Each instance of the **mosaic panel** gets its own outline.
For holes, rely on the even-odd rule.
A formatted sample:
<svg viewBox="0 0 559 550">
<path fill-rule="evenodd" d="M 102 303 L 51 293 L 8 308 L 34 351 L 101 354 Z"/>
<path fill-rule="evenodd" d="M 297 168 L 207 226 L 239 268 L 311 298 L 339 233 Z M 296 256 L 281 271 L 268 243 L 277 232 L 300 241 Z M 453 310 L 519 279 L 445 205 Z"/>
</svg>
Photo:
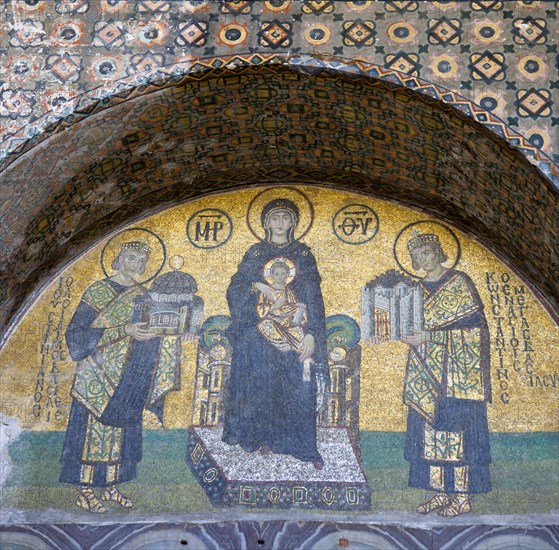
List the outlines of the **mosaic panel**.
<svg viewBox="0 0 559 550">
<path fill-rule="evenodd" d="M 229 70 L 217 69 L 210 75 L 192 75 L 162 89 L 146 87 L 121 98 L 121 103 L 105 111 L 102 102 L 85 109 L 86 125 L 71 124 L 4 171 L 3 192 L 14 209 L 3 214 L 2 234 L 6 251 L 5 276 L 6 315 L 18 308 L 26 294 L 16 289 L 24 282 L 28 293 L 41 275 L 40 267 L 51 269 L 62 255 L 62 245 L 77 251 L 100 230 L 98 224 L 115 225 L 154 206 L 221 187 L 293 179 L 347 185 L 409 201 L 460 221 L 525 269 L 525 273 L 552 302 L 557 261 L 553 241 L 557 196 L 528 164 L 468 119 L 450 110 L 442 111 L 434 98 L 395 87 L 392 83 L 366 78 L 336 79 L 319 63 L 314 77 L 270 65 Z M 516 186 L 520 173 L 525 185 Z"/>
<path fill-rule="evenodd" d="M 256 186 L 199 198 L 168 208 L 109 235 L 57 275 L 30 308 L 1 350 L 2 478 L 3 516 L 9 541 L 22 544 L 33 534 L 16 524 L 37 522 L 48 507 L 52 523 L 94 523 L 96 528 L 58 531 L 59 540 L 97 535 L 98 544 L 139 546 L 134 524 L 126 528 L 127 540 L 99 521 L 152 522 L 162 516 L 187 523 L 183 539 L 204 545 L 213 530 L 230 533 L 222 523 L 189 527 L 204 514 L 204 519 L 224 523 L 250 511 L 265 521 L 294 518 L 310 522 L 276 533 L 272 524 L 261 532 L 265 544 L 291 533 L 293 547 L 338 547 L 341 539 L 377 546 L 386 532 L 374 522 L 425 522 L 432 530 L 396 530 L 401 544 L 429 546 L 455 520 L 496 526 L 490 534 L 479 527 L 476 537 L 518 534 L 499 525 L 553 524 L 558 491 L 557 359 L 559 328 L 532 292 L 505 264 L 460 230 L 423 212 L 360 194 L 315 186 Z M 534 540 L 553 541 L 554 529 L 532 528 Z M 314 533 L 315 514 L 327 514 L 331 523 Z M 371 525 L 363 531 L 349 525 L 336 525 L 337 520 Z M 47 545 L 51 533 L 47 527 L 34 532 Z"/>
<path fill-rule="evenodd" d="M 351 186 L 369 193 L 409 200 L 469 228 L 495 250 L 500 251 L 554 304 L 557 261 L 556 196 L 527 170 L 525 191 L 498 164 L 516 166 L 518 159 L 504 148 L 501 161 L 486 166 L 470 180 L 480 179 L 489 197 L 464 190 L 461 170 L 440 170 L 426 192 L 424 176 L 440 161 L 423 142 L 410 156 L 397 125 L 382 140 L 377 127 L 363 140 L 364 125 L 339 97 L 335 107 L 341 129 L 332 124 L 327 100 L 320 118 L 330 118 L 330 126 L 316 124 L 303 132 L 296 121 L 297 113 L 306 123 L 318 117 L 295 105 L 281 112 L 284 97 L 266 99 L 271 110 L 241 118 L 242 108 L 207 127 L 198 120 L 182 120 L 165 136 L 150 145 L 146 132 L 164 126 L 165 111 L 157 107 L 132 124 L 133 130 L 125 137 L 93 123 L 93 134 L 85 139 L 76 128 L 71 139 L 88 144 L 91 159 L 100 151 L 99 163 L 76 163 L 69 148 L 66 174 L 56 183 L 56 171 L 64 173 L 63 155 L 69 143 L 61 139 L 54 156 L 62 161 L 51 169 L 51 177 L 12 178 L 20 166 L 32 174 L 34 159 L 16 162 L 19 156 L 57 132 L 70 129 L 76 121 L 91 122 L 91 115 L 147 92 L 174 85 L 183 74 L 218 70 L 225 65 L 289 64 L 311 74 L 325 68 L 391 82 L 448 103 L 506 140 L 530 159 L 545 177 L 557 185 L 557 108 L 559 84 L 557 77 L 557 2 L 336 2 L 318 1 L 244 2 L 88 0 L 7 0 L 0 3 L 1 63 L 5 69 L 0 87 L 0 153 L 5 167 L 14 162 L 14 171 L 0 177 L 6 231 L 3 251 L 22 245 L 16 263 L 8 262 L 2 284 L 3 315 L 16 312 L 27 296 L 69 259 L 84 251 L 97 238 L 146 210 L 214 189 L 266 182 L 304 181 Z M 124 540 L 141 528 L 142 532 L 129 547 L 165 541 L 168 545 L 220 546 L 237 539 L 240 547 L 302 546 L 336 547 L 397 545 L 403 547 L 475 546 L 552 548 L 558 545 L 555 528 L 447 527 L 444 523 L 430 531 L 384 527 L 359 528 L 345 524 L 240 523 L 216 524 L 182 532 L 172 525 L 138 526 L 103 527 L 67 526 L 4 529 L 2 539 L 17 544 L 58 546 L 68 544 L 126 547 Z M 498 502 L 524 494 L 527 514 L 541 500 L 528 475 L 526 483 L 494 490 L 488 511 L 500 511 Z M 501 151 L 501 145 L 471 132 L 465 141 L 477 155 L 477 141 Z M 381 142 L 390 159 L 386 178 L 373 149 Z M 212 111 L 211 98 L 198 98 L 193 110 L 198 115 Z M 245 507 L 271 493 L 246 492 Z M 534 377 L 533 387 L 548 388 L 555 378 Z M 231 123 L 253 125 L 252 131 L 234 135 Z M 320 486 L 323 502 L 342 498 Z M 337 232 L 351 241 L 351 225 L 340 225 Z M 228 146 L 210 156 L 209 151 L 224 138 Z M 170 152 L 181 138 L 188 143 L 173 157 Z M 58 499 L 59 492 L 43 487 L 38 492 Z M 305 487 L 296 487 L 299 505 L 305 501 Z M 424 161 L 425 171 L 414 173 L 417 157 Z M 190 243 L 196 241 L 198 218 L 194 218 Z M 421 120 L 421 132 L 440 131 Z M 238 168 L 227 172 L 221 168 L 239 159 Z M 411 176 L 402 184 L 397 180 L 406 168 Z M 449 143 L 443 131 L 432 143 Z M 190 139 L 196 131 L 206 140 L 206 150 L 201 139 Z M 200 225 L 197 236 L 212 234 Z M 254 147 L 253 159 L 242 152 Z M 367 167 L 361 166 L 361 158 L 371 159 Z M 34 499 L 23 490 L 22 501 Z M 53 400 L 53 417 L 60 410 Z M 374 148 L 362 147 L 370 138 Z M 557 444 L 538 442 L 548 449 Z M 263 90 L 252 90 L 252 99 Z"/>
</svg>

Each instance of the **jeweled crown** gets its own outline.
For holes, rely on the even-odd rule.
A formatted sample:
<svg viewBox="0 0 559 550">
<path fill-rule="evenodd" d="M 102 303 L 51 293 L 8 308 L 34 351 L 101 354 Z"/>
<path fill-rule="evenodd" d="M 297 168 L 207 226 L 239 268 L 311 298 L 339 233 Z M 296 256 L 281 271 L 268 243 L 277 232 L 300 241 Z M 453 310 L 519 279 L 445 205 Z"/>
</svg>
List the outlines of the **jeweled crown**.
<svg viewBox="0 0 559 550">
<path fill-rule="evenodd" d="M 412 233 L 413 237 L 408 242 L 407 246 L 409 252 L 410 252 L 419 245 L 427 243 L 435 243 L 440 245 L 439 237 L 434 234 L 423 234 L 418 231 L 415 231 Z"/>
<path fill-rule="evenodd" d="M 147 243 L 143 241 L 130 241 L 122 244 L 120 248 L 121 251 L 128 250 L 132 250 L 140 252 L 147 255 L 151 254 L 151 249 Z"/>
</svg>

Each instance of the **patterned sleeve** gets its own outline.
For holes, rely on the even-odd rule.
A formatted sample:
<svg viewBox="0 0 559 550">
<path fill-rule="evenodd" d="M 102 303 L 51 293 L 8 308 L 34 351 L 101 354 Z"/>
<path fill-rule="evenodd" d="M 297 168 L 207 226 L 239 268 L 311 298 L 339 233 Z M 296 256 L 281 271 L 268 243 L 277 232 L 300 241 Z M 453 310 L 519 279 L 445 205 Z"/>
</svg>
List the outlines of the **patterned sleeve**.
<svg viewBox="0 0 559 550">
<path fill-rule="evenodd" d="M 80 361 L 91 355 L 96 348 L 104 333 L 104 329 L 100 329 L 92 328 L 91 325 L 97 316 L 97 312 L 90 306 L 86 302 L 82 300 L 78 306 L 69 324 L 65 335 L 70 355 L 74 361 Z"/>
</svg>

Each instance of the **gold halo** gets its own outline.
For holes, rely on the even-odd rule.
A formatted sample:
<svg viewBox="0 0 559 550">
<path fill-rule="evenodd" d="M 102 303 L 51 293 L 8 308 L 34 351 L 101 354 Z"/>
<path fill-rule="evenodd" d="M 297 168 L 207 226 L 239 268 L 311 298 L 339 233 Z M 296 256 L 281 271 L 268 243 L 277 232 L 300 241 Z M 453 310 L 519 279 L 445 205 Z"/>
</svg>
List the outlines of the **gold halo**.
<svg viewBox="0 0 559 550">
<path fill-rule="evenodd" d="M 275 199 L 287 199 L 292 201 L 299 209 L 299 222 L 295 228 L 294 235 L 295 240 L 300 239 L 307 234 L 312 226 L 314 218 L 314 210 L 311 202 L 307 196 L 301 191 L 292 187 L 271 187 L 263 190 L 256 194 L 248 206 L 246 218 L 248 228 L 254 236 L 260 240 L 264 240 L 266 236 L 266 232 L 261 223 L 261 214 L 264 207 L 269 202 Z"/>
<path fill-rule="evenodd" d="M 122 231 L 110 238 L 103 247 L 100 260 L 103 271 L 106 277 L 112 277 L 116 272 L 112 267 L 112 263 L 119 253 L 122 244 L 127 242 L 138 241 L 144 242 L 149 246 L 151 250 L 148 262 L 144 273 L 141 280 L 137 280 L 138 284 L 144 284 L 157 276 L 166 264 L 166 251 L 165 246 L 161 238 L 157 235 L 149 230 L 141 228 L 131 228 Z"/>
<path fill-rule="evenodd" d="M 443 267 L 450 269 L 454 269 L 460 260 L 461 254 L 461 247 L 458 238 L 452 230 L 447 226 L 439 222 L 430 220 L 421 220 L 407 225 L 400 231 L 394 243 L 394 256 L 399 267 L 407 274 L 415 278 L 422 278 L 424 274 L 422 270 L 416 271 L 412 265 L 411 257 L 408 251 L 407 244 L 413 237 L 413 232 L 418 230 L 421 234 L 434 234 L 438 236 L 441 247 L 448 259 L 442 263 Z"/>
<path fill-rule="evenodd" d="M 264 266 L 263 271 L 263 277 L 266 282 L 271 285 L 274 281 L 271 275 L 271 268 L 273 264 L 277 262 L 281 262 L 287 265 L 289 269 L 288 277 L 286 277 L 285 284 L 287 285 L 291 283 L 294 279 L 296 275 L 297 270 L 295 265 L 290 259 L 282 257 L 275 257 L 267 262 Z"/>
</svg>

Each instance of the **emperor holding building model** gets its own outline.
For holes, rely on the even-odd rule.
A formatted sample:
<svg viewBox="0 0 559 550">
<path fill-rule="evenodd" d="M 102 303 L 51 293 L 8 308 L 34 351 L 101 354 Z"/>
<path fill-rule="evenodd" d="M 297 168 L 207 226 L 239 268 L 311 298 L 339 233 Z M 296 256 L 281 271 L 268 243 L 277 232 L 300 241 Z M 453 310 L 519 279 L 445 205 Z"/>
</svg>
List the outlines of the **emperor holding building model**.
<svg viewBox="0 0 559 550">
<path fill-rule="evenodd" d="M 404 385 L 404 401 L 409 408 L 405 452 L 405 458 L 410 463 L 409 486 L 435 491 L 435 495 L 417 508 L 420 513 L 428 513 L 436 510 L 440 516 L 454 516 L 472 511 L 471 495 L 491 490 L 489 466 L 491 462 L 486 404 L 491 401 L 489 334 L 481 300 L 473 282 L 465 273 L 442 265 L 448 261 L 437 234 L 416 232 L 406 244 L 414 270 L 427 273 L 418 283 L 423 291 L 423 330 L 402 336 L 402 340 L 410 346 Z"/>
</svg>

